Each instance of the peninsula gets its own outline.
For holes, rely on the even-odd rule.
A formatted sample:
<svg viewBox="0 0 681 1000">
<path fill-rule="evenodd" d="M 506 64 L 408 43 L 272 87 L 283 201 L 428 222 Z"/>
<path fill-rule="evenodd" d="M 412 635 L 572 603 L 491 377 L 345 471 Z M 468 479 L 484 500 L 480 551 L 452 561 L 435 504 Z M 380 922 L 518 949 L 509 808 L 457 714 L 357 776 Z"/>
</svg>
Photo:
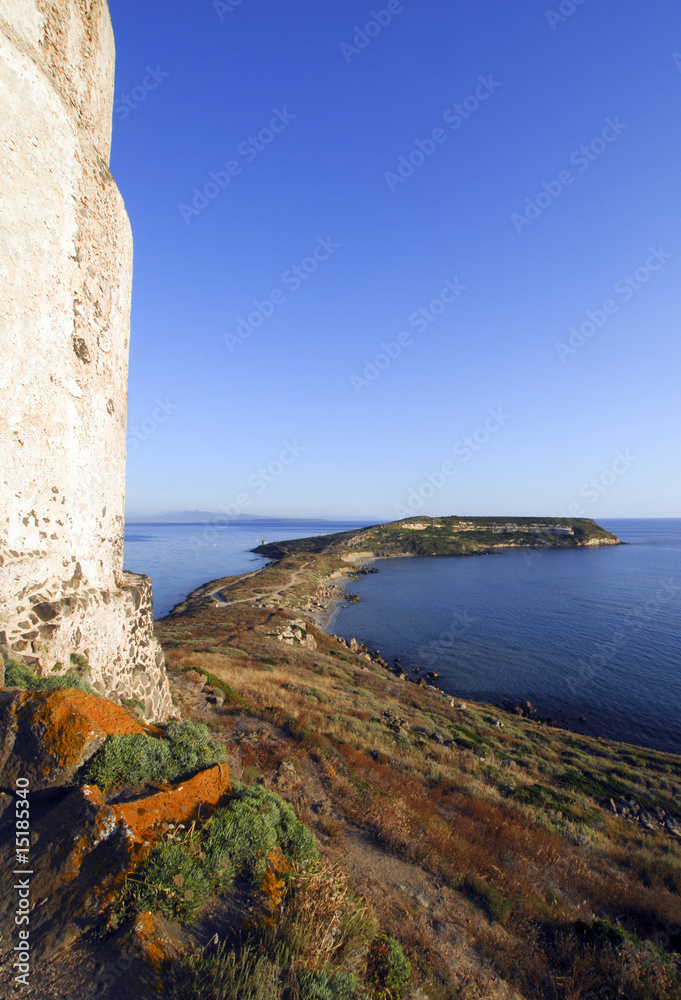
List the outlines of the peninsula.
<svg viewBox="0 0 681 1000">
<path fill-rule="evenodd" d="M 365 552 L 375 557 L 440 555 L 445 556 L 487 554 L 499 549 L 512 547 L 571 548 L 582 546 L 621 544 L 620 540 L 591 519 L 580 518 L 482 517 L 429 517 L 415 516 L 403 520 L 338 534 L 260 545 L 253 552 L 277 559 L 296 553 L 316 553 L 345 550 L 357 560 Z"/>
</svg>

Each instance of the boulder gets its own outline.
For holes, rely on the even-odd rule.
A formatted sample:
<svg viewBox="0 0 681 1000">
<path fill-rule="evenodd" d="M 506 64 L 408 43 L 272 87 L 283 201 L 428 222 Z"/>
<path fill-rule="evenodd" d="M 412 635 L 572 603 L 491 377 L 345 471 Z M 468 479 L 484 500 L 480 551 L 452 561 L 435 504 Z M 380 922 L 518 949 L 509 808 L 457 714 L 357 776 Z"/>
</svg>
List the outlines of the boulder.
<svg viewBox="0 0 681 1000">
<path fill-rule="evenodd" d="M 159 839 L 171 824 L 185 824 L 199 817 L 203 811 L 204 818 L 231 793 L 229 770 L 226 764 L 219 764 L 211 768 L 200 772 L 192 778 L 146 797 L 114 805 L 115 814 L 126 826 L 136 843 L 145 844 L 152 843 Z"/>
<path fill-rule="evenodd" d="M 207 680 L 206 676 L 193 669 L 190 669 L 184 673 L 184 678 L 192 683 L 202 687 L 206 684 Z"/>
<path fill-rule="evenodd" d="M 0 693 L 0 789 L 13 789 L 17 777 L 27 778 L 32 793 L 69 784 L 76 773 L 99 748 L 108 736 L 130 734 L 162 735 L 162 730 L 134 719 L 121 707 L 108 700 L 77 689 L 64 688 L 52 691 L 27 691 L 20 689 L 6 689 Z"/>
<path fill-rule="evenodd" d="M 121 803 L 107 803 L 97 786 L 85 786 L 70 793 L 32 826 L 29 862 L 26 866 L 30 892 L 32 952 L 36 959 L 45 960 L 78 938 L 86 930 L 101 920 L 124 887 L 126 876 L 135 869 L 172 824 L 188 823 L 200 816 L 207 817 L 231 790 L 228 767 L 221 764 L 204 771 L 185 781 L 138 799 Z M 12 936 L 9 930 L 17 903 L 14 893 L 6 892 L 0 902 L 0 952 L 11 946 Z M 0 867 L 5 871 L 17 868 L 13 839 L 0 846 Z"/>
<path fill-rule="evenodd" d="M 138 854 L 133 838 L 117 819 L 114 809 L 106 804 L 99 790 L 91 785 L 72 792 L 44 817 L 32 826 L 30 864 L 26 869 L 29 886 L 31 950 L 34 960 L 41 961 L 48 958 L 60 948 L 71 943 L 96 921 L 101 913 L 123 887 L 125 874 L 135 866 Z M 14 892 L 5 892 L 0 899 L 0 927 L 2 931 L 2 950 L 11 949 L 14 914 L 17 904 Z M 5 872 L 16 866 L 13 839 L 0 847 L 0 865 Z M 16 874 L 17 882 L 23 877 Z"/>
<path fill-rule="evenodd" d="M 140 913 L 133 921 L 122 928 L 111 944 L 111 949 L 117 953 L 117 963 L 107 963 L 110 981 L 113 977 L 118 980 L 115 985 L 117 996 L 136 1000 L 142 995 L 165 995 L 164 976 L 167 964 L 194 950 L 195 945 L 191 937 L 179 924 L 169 921 L 159 914 Z M 116 976 L 116 968 L 124 970 L 120 976 Z"/>
<path fill-rule="evenodd" d="M 665 830 L 670 834 L 678 838 L 681 838 L 681 824 L 676 819 L 669 815 L 666 815 L 664 822 Z"/>
</svg>

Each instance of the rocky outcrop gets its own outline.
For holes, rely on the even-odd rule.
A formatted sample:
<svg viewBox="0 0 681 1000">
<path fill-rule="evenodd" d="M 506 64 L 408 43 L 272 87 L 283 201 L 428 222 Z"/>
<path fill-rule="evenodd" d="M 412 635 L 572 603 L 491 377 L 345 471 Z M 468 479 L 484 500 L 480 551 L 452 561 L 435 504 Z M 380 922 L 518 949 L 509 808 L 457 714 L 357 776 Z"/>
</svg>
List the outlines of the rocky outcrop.
<svg viewBox="0 0 681 1000">
<path fill-rule="evenodd" d="M 231 793 L 230 773 L 225 763 L 210 767 L 182 781 L 153 788 L 118 789 L 106 795 L 95 785 L 73 786 L 77 773 L 108 737 L 134 735 L 162 738 L 163 730 L 140 723 L 115 704 L 82 691 L 69 689 L 50 692 L 32 692 L 10 689 L 0 693 L 0 790 L 0 807 L 5 814 L 0 821 L 0 869 L 24 873 L 29 898 L 31 947 L 34 960 L 45 960 L 80 937 L 87 930 L 105 920 L 128 878 L 158 842 L 177 826 L 208 817 Z M 17 897 L 10 891 L 0 897 L 0 956 L 12 948 Z M 14 828 L 15 813 L 31 817 L 25 841 L 22 826 Z M 31 789 L 26 798 L 15 797 L 19 804 L 15 811 L 12 792 L 25 786 Z"/>
<path fill-rule="evenodd" d="M 32 792 L 66 786 L 109 736 L 129 734 L 161 736 L 162 730 L 138 722 L 121 707 L 76 689 L 30 692 L 17 689 L 0 690 L 0 788 L 7 790 L 14 789 L 17 777 L 28 780 Z"/>
<path fill-rule="evenodd" d="M 118 701 L 122 695 L 142 700 L 148 717 L 166 718 L 171 708 L 161 651 L 153 637 L 149 580 L 122 572 L 128 347 L 133 244 L 125 208 L 109 170 L 115 47 L 106 0 L 0 0 L 0 344 L 4 361 L 0 373 L 0 463 L 4 483 L 0 503 L 0 651 L 45 671 L 67 669 L 74 652 L 88 658 L 92 684 Z"/>
</svg>

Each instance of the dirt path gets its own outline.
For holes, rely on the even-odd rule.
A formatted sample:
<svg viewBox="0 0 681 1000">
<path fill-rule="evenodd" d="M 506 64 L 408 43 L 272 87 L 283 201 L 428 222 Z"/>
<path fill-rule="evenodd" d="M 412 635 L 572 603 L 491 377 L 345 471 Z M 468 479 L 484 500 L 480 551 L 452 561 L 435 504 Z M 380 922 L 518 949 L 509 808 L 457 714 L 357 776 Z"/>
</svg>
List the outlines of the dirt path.
<svg viewBox="0 0 681 1000">
<path fill-rule="evenodd" d="M 493 1000 L 523 1000 L 522 995 L 497 977 L 481 960 L 474 941 L 482 931 L 505 938 L 506 932 L 497 924 L 490 923 L 480 909 L 464 896 L 444 885 L 419 866 L 386 852 L 367 835 L 356 828 L 345 826 L 337 847 L 327 848 L 328 853 L 345 868 L 377 913 L 385 915 L 393 926 L 410 925 L 412 939 L 416 938 L 438 956 L 462 998 Z"/>
<path fill-rule="evenodd" d="M 210 592 L 209 596 L 215 598 L 218 603 L 222 606 L 229 606 L 242 603 L 254 603 L 262 600 L 266 598 L 270 599 L 281 596 L 284 591 L 292 588 L 299 582 L 304 571 L 312 563 L 308 560 L 300 569 L 293 572 L 289 582 L 284 586 L 274 591 L 265 593 L 255 592 L 254 596 L 242 599 L 231 601 L 227 601 L 223 596 L 223 591 L 238 584 L 249 577 L 257 575 L 262 570 L 257 570 L 252 573 L 246 574 L 230 584 L 216 589 Z"/>
</svg>

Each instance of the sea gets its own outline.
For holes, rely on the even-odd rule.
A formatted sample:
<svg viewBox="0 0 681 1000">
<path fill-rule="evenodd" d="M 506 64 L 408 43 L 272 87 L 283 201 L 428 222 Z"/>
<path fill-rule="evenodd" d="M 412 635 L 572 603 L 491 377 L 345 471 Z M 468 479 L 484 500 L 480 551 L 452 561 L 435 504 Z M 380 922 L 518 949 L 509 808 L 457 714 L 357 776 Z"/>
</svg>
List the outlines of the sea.
<svg viewBox="0 0 681 1000">
<path fill-rule="evenodd" d="M 372 564 L 378 571 L 347 585 L 362 600 L 338 607 L 329 630 L 379 650 L 389 662 L 399 656 L 403 669 L 438 672 L 437 685 L 456 698 L 499 704 L 503 701 L 530 700 L 542 714 L 575 731 L 681 754 L 681 519 L 600 520 L 626 545 L 562 550 L 510 550 L 478 557 L 410 557 L 379 560 Z M 212 579 L 256 569 L 266 561 L 248 551 L 264 539 L 273 541 L 358 528 L 357 522 L 264 522 L 226 525 L 210 532 L 205 525 L 129 524 L 126 528 L 125 568 L 153 577 L 156 616 L 163 616 L 191 590 Z"/>
</svg>

